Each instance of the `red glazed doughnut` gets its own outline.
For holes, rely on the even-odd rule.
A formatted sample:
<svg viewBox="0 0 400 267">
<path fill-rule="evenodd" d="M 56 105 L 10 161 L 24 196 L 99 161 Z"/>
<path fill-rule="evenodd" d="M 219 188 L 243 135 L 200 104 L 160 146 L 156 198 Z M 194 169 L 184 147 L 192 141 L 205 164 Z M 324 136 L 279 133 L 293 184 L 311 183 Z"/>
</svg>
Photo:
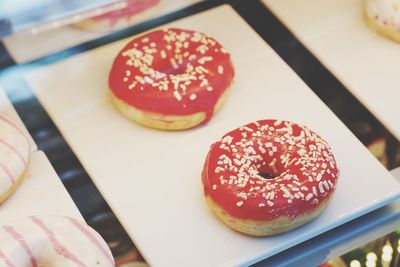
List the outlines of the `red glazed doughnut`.
<svg viewBox="0 0 400 267">
<path fill-rule="evenodd" d="M 127 27 L 136 23 L 144 19 L 149 17 L 157 8 L 153 8 L 159 4 L 160 0 L 125 0 L 123 4 L 126 4 L 126 7 L 87 19 L 74 24 L 75 27 L 86 30 L 90 31 L 99 32 L 106 32 L 113 31 Z"/>
<path fill-rule="evenodd" d="M 307 222 L 319 215 L 327 205 L 336 185 L 339 173 L 334 157 L 328 144 L 319 135 L 305 127 L 287 121 L 267 120 L 261 120 L 241 127 L 228 133 L 219 141 L 213 144 L 207 157 L 202 175 L 202 180 L 206 199 L 209 206 L 221 220 L 235 230 L 248 234 L 258 236 L 272 235 L 290 230 Z"/>
<path fill-rule="evenodd" d="M 114 102 L 121 112 L 134 121 L 148 127 L 166 130 L 177 130 L 190 128 L 202 123 L 209 121 L 213 114 L 221 107 L 234 75 L 234 71 L 230 56 L 218 42 L 208 35 L 194 31 L 171 28 L 173 29 L 157 30 L 143 35 L 134 39 L 125 46 L 115 59 L 109 77 L 109 86 Z"/>
</svg>

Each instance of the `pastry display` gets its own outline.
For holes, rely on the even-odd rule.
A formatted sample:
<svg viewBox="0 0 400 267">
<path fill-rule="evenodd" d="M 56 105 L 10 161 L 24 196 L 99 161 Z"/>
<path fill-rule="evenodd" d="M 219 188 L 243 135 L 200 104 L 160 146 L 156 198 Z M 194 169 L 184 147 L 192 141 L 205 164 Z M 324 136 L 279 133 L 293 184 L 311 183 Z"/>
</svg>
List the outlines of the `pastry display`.
<svg viewBox="0 0 400 267">
<path fill-rule="evenodd" d="M 400 0 L 366 0 L 366 9 L 367 19 L 370 26 L 375 29 L 382 34 L 396 41 L 400 42 Z"/>
<path fill-rule="evenodd" d="M 106 32 L 113 31 L 125 28 L 138 22 L 144 18 L 149 17 L 153 12 L 156 8 L 155 7 L 159 4 L 160 0 L 125 0 L 126 7 L 87 19 L 74 24 L 74 27 L 90 31 L 99 32 Z"/>
<path fill-rule="evenodd" d="M 129 42 L 120 52 L 113 63 L 109 78 L 109 85 L 113 102 L 123 114 L 135 122 L 148 127 L 165 130 L 179 130 L 191 128 L 202 123 L 208 122 L 211 118 L 222 106 L 234 76 L 234 70 L 229 53 L 214 39 L 206 34 L 189 30 L 172 28 L 163 30 L 156 30 L 138 37 Z"/>
<path fill-rule="evenodd" d="M 5 225 L 0 228 L 0 266 L 13 267 L 24 267 L 55 266 L 59 267 L 76 266 L 86 266 L 111 267 L 115 266 L 111 252 L 104 241 L 99 234 L 87 225 L 75 219 L 58 216 L 33 216 L 21 219 L 9 224 Z"/>
<path fill-rule="evenodd" d="M 24 175 L 28 166 L 30 151 L 30 143 L 20 127 L 12 120 L 3 114 L 0 113 L 0 203 L 6 200 L 18 187 L 22 183 Z"/>
<path fill-rule="evenodd" d="M 328 144 L 317 134 L 307 128 L 291 122 L 274 120 L 261 120 L 244 126 L 230 132 L 223 136 L 221 140 L 213 144 L 207 156 L 202 175 L 202 180 L 207 204 L 216 215 L 226 224 L 237 231 L 256 236 L 263 236 L 276 234 L 287 231 L 306 223 L 318 216 L 326 207 L 335 189 L 339 173 L 335 159 Z"/>
<path fill-rule="evenodd" d="M 344 0 L 329 4 L 267 0 L 242 3 L 219 1 L 200 1 L 123 0 L 111 2 L 70 3 L 60 6 L 34 4 L 26 10 L 15 7 L 15 14 L 4 17 L 0 85 L 0 108 L 21 120 L 16 122 L 0 113 L 0 267 L 82 266 L 89 267 L 205 266 L 286 265 L 354 266 L 363 265 L 400 265 L 400 231 L 359 248 L 353 253 L 340 250 L 347 244 L 359 246 L 377 226 L 391 227 L 400 190 L 395 168 L 400 166 L 400 140 L 390 120 L 394 112 L 378 113 L 380 106 L 387 99 L 366 95 L 381 87 L 393 88 L 397 42 L 400 42 L 400 0 L 367 0 L 354 3 Z M 344 253 L 343 260 L 329 258 Z M 383 165 L 376 161 L 366 147 Z"/>
</svg>

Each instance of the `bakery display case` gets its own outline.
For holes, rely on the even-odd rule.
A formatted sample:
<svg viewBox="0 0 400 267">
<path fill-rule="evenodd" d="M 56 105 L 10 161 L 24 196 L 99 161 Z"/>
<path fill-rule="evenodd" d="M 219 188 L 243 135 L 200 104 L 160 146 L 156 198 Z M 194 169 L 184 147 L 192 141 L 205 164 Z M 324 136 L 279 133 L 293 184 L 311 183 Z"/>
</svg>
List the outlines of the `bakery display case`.
<svg viewBox="0 0 400 267">
<path fill-rule="evenodd" d="M 368 27 L 363 15 L 364 1 L 313 1 L 297 2 L 265 0 L 153 1 L 148 0 L 94 1 L 41 1 L 35 4 L 9 6 L 1 12 L 0 75 L 0 111 L 18 121 L 31 145 L 31 159 L 26 179 L 13 195 L 0 206 L 0 224 L 4 225 L 24 216 L 49 214 L 69 216 L 84 221 L 98 232 L 107 243 L 114 257 L 116 266 L 295 266 L 400 266 L 399 260 L 400 192 L 400 121 L 396 101 L 400 96 L 396 87 L 399 76 L 394 65 L 399 54 L 400 44 L 379 35 Z M 216 219 L 207 207 L 202 190 L 202 172 L 210 145 L 232 129 L 260 119 L 281 119 L 305 125 L 322 136 L 332 149 L 340 174 L 336 185 L 316 183 L 317 193 L 295 194 L 288 202 L 310 200 L 330 189 L 335 190 L 326 209 L 315 220 L 288 232 L 272 236 L 252 237 L 232 230 Z M 187 130 L 165 131 L 144 127 L 129 120 L 117 110 L 110 97 L 109 74 L 117 53 L 144 61 L 149 59 L 125 46 L 134 38 L 156 30 L 167 32 L 169 28 L 179 28 L 208 34 L 223 45 L 223 53 L 229 53 L 234 70 L 234 77 L 223 105 L 206 123 Z M 190 81 L 180 85 L 171 80 L 171 89 L 183 95 L 172 94 L 172 98 L 185 106 L 201 99 L 201 92 L 189 93 L 185 103 L 185 90 L 190 90 Z M 159 53 L 172 67 L 159 75 L 175 75 L 174 79 L 188 73 L 180 64 L 196 65 L 195 61 L 173 61 L 171 54 Z M 153 83 L 151 73 L 142 80 L 128 68 L 124 77 L 127 89 L 132 90 L 144 83 Z M 205 91 L 207 103 L 218 88 L 208 84 Z M 214 74 L 209 74 L 205 83 L 227 71 L 219 65 Z M 203 56 L 198 66 L 205 66 L 213 59 Z M 199 79 L 204 79 L 207 68 L 200 70 Z M 146 51 L 158 46 L 150 41 Z M 268 211 L 270 203 L 258 206 Z M 246 201 L 238 201 L 236 205 L 239 209 Z M 156 83 L 161 93 L 164 85 Z"/>
<path fill-rule="evenodd" d="M 1 41 L 14 61 L 22 63 L 34 60 L 67 49 L 74 47 L 77 49 L 86 43 L 96 39 L 105 38 L 111 33 L 119 30 L 123 30 L 130 26 L 142 23 L 150 19 L 158 20 L 167 18 L 169 14 L 180 9 L 184 12 L 185 7 L 200 1 L 198 0 L 187 0 L 181 1 L 177 0 L 163 1 L 155 0 L 127 1 L 107 0 L 103 1 L 89 0 L 84 1 L 68 1 L 67 7 L 64 1 L 47 1 L 50 10 L 57 10 L 57 16 L 53 15 L 51 20 L 40 23 L 35 20 L 31 21 L 32 26 L 11 35 L 6 35 Z M 128 8 L 130 2 L 139 4 L 141 8 L 131 10 Z M 122 22 L 116 18 L 122 17 Z M 132 13 L 132 16 L 126 17 Z"/>
</svg>

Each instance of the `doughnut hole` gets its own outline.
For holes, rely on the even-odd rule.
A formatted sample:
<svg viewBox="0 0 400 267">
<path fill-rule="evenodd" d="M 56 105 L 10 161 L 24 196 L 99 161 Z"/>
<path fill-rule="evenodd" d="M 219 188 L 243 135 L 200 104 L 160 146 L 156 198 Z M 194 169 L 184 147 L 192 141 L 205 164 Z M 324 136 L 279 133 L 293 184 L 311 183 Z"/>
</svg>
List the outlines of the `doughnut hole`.
<svg viewBox="0 0 400 267">
<path fill-rule="evenodd" d="M 257 151 L 257 155 L 261 159 L 255 163 L 254 167 L 257 171 L 259 175 L 263 178 L 267 180 L 273 180 L 279 178 L 287 169 L 281 162 L 280 155 L 283 155 L 287 153 L 284 146 L 281 147 L 277 148 L 278 149 L 274 152 L 273 156 L 268 155 L 268 153 L 261 153 L 260 151 L 256 150 Z M 267 140 L 263 142 L 270 142 Z"/>
<path fill-rule="evenodd" d="M 168 53 L 167 55 L 169 55 L 164 59 L 160 57 L 156 59 L 158 61 L 154 61 L 153 64 L 152 68 L 157 71 L 165 74 L 166 75 L 177 75 L 188 74 L 188 72 L 186 67 L 189 63 L 190 64 L 194 67 L 197 63 L 193 60 L 189 61 L 190 60 L 185 60 L 181 63 L 178 63 L 178 60 L 175 59 L 176 55 L 172 53 Z"/>
<path fill-rule="evenodd" d="M 258 166 L 260 168 L 257 168 L 258 172 L 259 175 L 263 178 L 268 180 L 272 180 L 280 176 L 280 173 L 278 169 L 274 166 L 266 165 L 264 161 L 264 165 Z"/>
</svg>

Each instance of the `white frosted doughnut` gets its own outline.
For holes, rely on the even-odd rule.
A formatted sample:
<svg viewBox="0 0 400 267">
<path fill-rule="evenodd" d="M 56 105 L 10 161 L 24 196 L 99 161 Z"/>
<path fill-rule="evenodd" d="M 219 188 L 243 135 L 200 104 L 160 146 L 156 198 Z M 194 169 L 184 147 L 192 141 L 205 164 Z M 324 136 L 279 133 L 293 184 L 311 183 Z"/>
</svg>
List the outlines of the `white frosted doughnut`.
<svg viewBox="0 0 400 267">
<path fill-rule="evenodd" d="M 85 224 L 75 219 L 61 216 L 34 216 L 21 219 L 9 224 L 5 225 L 0 228 L 0 267 L 37 267 L 41 266 L 74 267 L 102 267 L 115 266 L 113 258 L 111 253 L 105 242 L 97 232 Z"/>
<path fill-rule="evenodd" d="M 9 118 L 0 113 L 0 203 L 4 201 L 9 195 L 11 195 L 22 181 L 23 175 L 28 165 L 30 150 L 30 145 L 27 138 L 19 126 Z"/>
<path fill-rule="evenodd" d="M 395 40 L 400 42 L 400 0 L 366 0 L 366 10 L 369 24 L 379 32 Z"/>
</svg>

